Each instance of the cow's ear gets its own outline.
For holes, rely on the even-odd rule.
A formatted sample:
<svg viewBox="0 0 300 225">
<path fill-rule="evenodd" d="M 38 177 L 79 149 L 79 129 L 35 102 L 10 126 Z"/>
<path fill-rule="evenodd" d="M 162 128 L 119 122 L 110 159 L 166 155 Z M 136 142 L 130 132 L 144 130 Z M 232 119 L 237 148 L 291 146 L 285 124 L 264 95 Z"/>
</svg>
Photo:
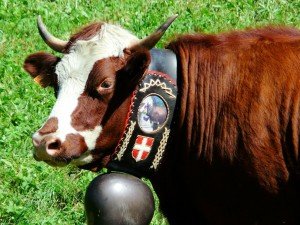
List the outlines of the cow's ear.
<svg viewBox="0 0 300 225">
<path fill-rule="evenodd" d="M 121 70 L 119 71 L 124 81 L 124 82 L 128 84 L 128 86 L 135 87 L 143 77 L 143 76 L 149 65 L 151 60 L 151 58 L 149 50 L 145 49 L 139 49 L 132 52 L 129 51 L 131 50 L 125 50 L 125 54 L 128 54 L 125 64 Z"/>
<path fill-rule="evenodd" d="M 55 67 L 58 62 L 59 62 L 60 58 L 55 56 L 54 55 L 42 52 L 38 52 L 30 55 L 26 58 L 24 64 L 24 68 L 39 85 L 43 87 L 51 86 L 55 86 L 56 85 L 56 81 L 57 79 L 55 73 Z"/>
</svg>

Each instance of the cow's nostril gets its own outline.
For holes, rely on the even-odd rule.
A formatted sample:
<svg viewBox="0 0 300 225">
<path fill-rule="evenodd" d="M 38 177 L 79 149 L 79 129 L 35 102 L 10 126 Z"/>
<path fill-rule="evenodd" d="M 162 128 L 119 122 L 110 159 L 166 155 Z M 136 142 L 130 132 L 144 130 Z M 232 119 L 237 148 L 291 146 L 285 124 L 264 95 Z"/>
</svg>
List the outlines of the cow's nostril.
<svg viewBox="0 0 300 225">
<path fill-rule="evenodd" d="M 52 139 L 48 141 L 47 140 L 46 147 L 46 151 L 48 155 L 52 156 L 56 156 L 60 153 L 61 147 L 61 141 L 57 139 Z"/>
<path fill-rule="evenodd" d="M 56 139 L 54 140 L 52 140 L 47 143 L 47 150 L 59 150 L 61 146 L 61 144 L 60 140 Z"/>
</svg>

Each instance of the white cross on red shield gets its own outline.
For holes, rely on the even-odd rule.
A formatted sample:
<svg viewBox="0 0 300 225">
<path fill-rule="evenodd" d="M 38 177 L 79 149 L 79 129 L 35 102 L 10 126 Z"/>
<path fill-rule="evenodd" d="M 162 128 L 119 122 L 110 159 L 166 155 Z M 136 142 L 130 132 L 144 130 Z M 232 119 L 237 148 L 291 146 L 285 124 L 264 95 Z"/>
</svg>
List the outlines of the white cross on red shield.
<svg viewBox="0 0 300 225">
<path fill-rule="evenodd" d="M 136 161 L 137 162 L 143 160 L 145 160 L 148 156 L 150 152 L 154 142 L 154 138 L 144 136 L 140 135 L 138 135 L 135 142 L 132 152 L 132 156 Z"/>
</svg>

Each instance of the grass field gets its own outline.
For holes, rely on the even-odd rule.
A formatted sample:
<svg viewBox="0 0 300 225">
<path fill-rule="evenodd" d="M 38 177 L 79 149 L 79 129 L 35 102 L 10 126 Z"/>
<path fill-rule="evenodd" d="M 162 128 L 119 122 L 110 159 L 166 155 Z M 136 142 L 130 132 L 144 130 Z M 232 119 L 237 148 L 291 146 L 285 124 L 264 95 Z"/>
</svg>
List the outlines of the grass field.
<svg viewBox="0 0 300 225">
<path fill-rule="evenodd" d="M 218 32 L 232 29 L 261 26 L 267 24 L 283 24 L 300 27 L 300 0 L 294 0 L 218 0 L 171 1 L 161 0 L 120 0 L 116 1 L 102 0 L 77 1 L 67 0 L 0 0 L 0 224 L 25 224 L 54 224 L 65 225 L 85 223 L 83 200 L 85 189 L 89 183 L 97 174 L 70 167 L 56 169 L 33 160 L 32 153 L 31 135 L 42 123 L 47 116 L 55 100 L 52 91 L 48 89 L 42 89 L 32 82 L 31 78 L 22 70 L 22 65 L 26 56 L 37 51 L 45 51 L 52 52 L 44 43 L 38 34 L 36 26 L 36 16 L 41 14 L 50 31 L 60 38 L 67 39 L 69 35 L 81 26 L 95 20 L 107 21 L 119 24 L 141 37 L 154 30 L 161 21 L 172 14 L 178 13 L 179 17 L 173 24 L 159 44 L 160 48 L 165 45 L 175 34 L 199 31 L 206 32 Z M 152 221 L 153 225 L 168 224 L 157 209 Z"/>
</svg>

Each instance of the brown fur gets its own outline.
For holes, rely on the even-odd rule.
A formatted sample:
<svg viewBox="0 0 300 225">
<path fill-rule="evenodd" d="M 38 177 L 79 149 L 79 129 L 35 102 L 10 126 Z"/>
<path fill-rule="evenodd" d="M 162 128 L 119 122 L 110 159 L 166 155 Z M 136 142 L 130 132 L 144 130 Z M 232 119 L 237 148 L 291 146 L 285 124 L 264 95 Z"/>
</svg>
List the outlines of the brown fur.
<svg viewBox="0 0 300 225">
<path fill-rule="evenodd" d="M 96 80 L 99 80 L 99 77 L 103 78 L 109 76 L 110 78 L 115 77 L 114 92 L 110 99 L 106 97 L 107 107 L 103 116 L 101 123 L 103 127 L 103 130 L 97 140 L 96 148 L 94 154 L 104 154 L 108 156 L 101 159 L 101 161 L 92 169 L 100 168 L 108 163 L 110 158 L 115 154 L 115 149 L 123 133 L 125 127 L 126 118 L 128 114 L 131 101 L 130 100 L 132 92 L 141 78 L 142 78 L 150 62 L 150 55 L 145 49 L 140 49 L 135 52 L 127 52 L 124 59 L 116 61 L 116 58 L 111 58 L 109 63 L 106 61 L 98 66 L 103 66 L 106 68 L 98 68 L 102 75 L 98 74 L 97 79 L 92 79 L 88 81 L 87 88 L 86 90 L 90 92 L 93 88 L 91 83 L 97 84 Z M 111 66 L 111 72 L 114 67 L 114 73 L 107 71 Z"/>
<path fill-rule="evenodd" d="M 60 58 L 57 57 L 51 54 L 46 53 L 42 52 L 38 52 L 31 55 L 27 57 L 24 63 L 24 68 L 39 85 L 43 87 L 51 86 L 55 88 L 56 90 L 57 84 L 57 78 L 54 72 L 56 64 L 59 62 Z"/>
<path fill-rule="evenodd" d="M 280 182 L 286 182 L 288 178 L 288 173 L 284 157 L 286 153 L 293 162 L 298 161 L 299 109 L 300 65 L 300 31 L 297 39 L 294 35 L 298 32 L 289 30 L 266 29 L 244 33 L 235 33 L 217 36 L 187 36 L 170 44 L 170 48 L 180 55 L 180 66 L 182 74 L 180 84 L 181 101 L 180 106 L 179 127 L 185 137 L 186 154 L 198 158 L 202 157 L 210 163 L 217 157 L 229 163 L 239 159 L 251 174 L 259 179 L 268 191 L 277 192 Z M 284 136 L 287 132 L 288 124 L 291 124 L 291 136 Z M 293 146 L 288 146 L 290 142 Z"/>
<path fill-rule="evenodd" d="M 51 118 L 47 120 L 47 121 L 39 131 L 38 131 L 40 135 L 45 135 L 56 132 L 58 128 L 58 119 L 55 117 L 51 117 Z"/>
<path fill-rule="evenodd" d="M 61 149 L 60 157 L 61 159 L 68 158 L 66 159 L 73 158 L 77 158 L 88 149 L 85 142 L 82 136 L 78 134 L 69 134 L 66 136 L 66 140 L 63 143 L 61 147 L 62 151 Z"/>
<path fill-rule="evenodd" d="M 295 175 L 299 165 L 299 156 L 300 56 L 300 33 L 297 29 L 281 28 L 265 28 L 263 29 L 215 35 L 191 35 L 183 36 L 172 42 L 168 47 L 176 53 L 179 61 L 179 114 L 176 120 L 178 128 L 176 141 L 167 156 L 162 173 L 152 178 L 154 187 L 160 198 L 162 209 L 169 218 L 172 224 L 208 224 L 217 225 L 262 224 L 267 225 L 284 224 L 300 224 L 299 211 L 300 196 Z"/>
</svg>

